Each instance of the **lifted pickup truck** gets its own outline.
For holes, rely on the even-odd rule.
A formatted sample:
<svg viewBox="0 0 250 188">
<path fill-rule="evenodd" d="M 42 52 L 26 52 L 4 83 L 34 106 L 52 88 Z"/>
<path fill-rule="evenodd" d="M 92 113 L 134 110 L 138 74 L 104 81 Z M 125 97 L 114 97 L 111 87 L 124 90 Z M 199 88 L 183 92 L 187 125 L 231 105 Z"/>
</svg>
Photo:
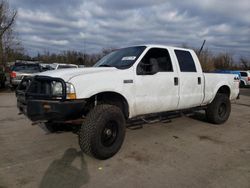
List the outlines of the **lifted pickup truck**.
<svg viewBox="0 0 250 188">
<path fill-rule="evenodd" d="M 125 122 L 140 117 L 144 118 L 148 115 L 174 111 L 180 111 L 192 108 L 193 109 L 205 110 L 208 121 L 212 123 L 219 124 L 224 123 L 229 117 L 231 109 L 231 105 L 230 100 L 236 99 L 239 93 L 239 79 L 238 75 L 203 73 L 198 58 L 193 50 L 180 48 L 156 45 L 143 45 L 130 47 L 117 50 L 104 57 L 91 68 L 57 70 L 40 73 L 31 78 L 24 78 L 16 91 L 18 109 L 34 122 L 43 122 L 49 128 L 70 120 L 83 119 L 83 122 L 78 132 L 79 136 L 79 144 L 83 152 L 89 154 L 98 159 L 106 159 L 111 157 L 118 152 L 123 142 L 125 135 Z"/>
</svg>

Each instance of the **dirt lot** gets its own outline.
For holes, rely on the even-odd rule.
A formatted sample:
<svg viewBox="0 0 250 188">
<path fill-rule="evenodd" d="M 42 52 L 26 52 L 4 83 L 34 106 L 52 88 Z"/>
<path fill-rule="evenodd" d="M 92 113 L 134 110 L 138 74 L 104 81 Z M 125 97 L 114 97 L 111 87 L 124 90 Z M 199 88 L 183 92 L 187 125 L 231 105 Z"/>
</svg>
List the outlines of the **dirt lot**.
<svg viewBox="0 0 250 188">
<path fill-rule="evenodd" d="M 202 115 L 197 115 L 189 117 L 185 116 L 174 119 L 169 123 L 160 123 L 145 125 L 142 129 L 134 130 L 127 129 L 126 139 L 120 152 L 111 159 L 104 161 L 99 161 L 81 154 L 78 142 L 77 135 L 67 132 L 55 134 L 47 134 L 37 126 L 32 126 L 30 121 L 23 116 L 17 115 L 15 96 L 12 92 L 1 91 L 0 97 L 0 187 L 61 187 L 131 187 L 216 187 L 220 188 L 225 187 L 250 188 L 250 88 L 242 90 L 242 98 L 232 105 L 232 113 L 228 122 L 222 125 L 214 125 L 207 123 Z"/>
</svg>

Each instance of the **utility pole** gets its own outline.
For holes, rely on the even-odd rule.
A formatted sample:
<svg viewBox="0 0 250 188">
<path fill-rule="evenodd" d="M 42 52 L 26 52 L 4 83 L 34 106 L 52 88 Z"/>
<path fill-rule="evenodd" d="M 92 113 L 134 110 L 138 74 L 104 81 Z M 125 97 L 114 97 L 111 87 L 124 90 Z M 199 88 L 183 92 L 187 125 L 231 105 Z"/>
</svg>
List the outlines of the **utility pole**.
<svg viewBox="0 0 250 188">
<path fill-rule="evenodd" d="M 83 65 L 86 66 L 86 40 L 84 36 L 83 47 Z"/>
</svg>

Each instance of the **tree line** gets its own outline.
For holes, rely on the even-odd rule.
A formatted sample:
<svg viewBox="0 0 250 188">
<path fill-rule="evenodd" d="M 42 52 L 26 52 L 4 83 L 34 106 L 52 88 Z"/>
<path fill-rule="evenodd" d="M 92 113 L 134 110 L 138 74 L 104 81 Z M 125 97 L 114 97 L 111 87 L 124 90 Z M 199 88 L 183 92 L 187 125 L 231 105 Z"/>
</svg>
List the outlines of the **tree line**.
<svg viewBox="0 0 250 188">
<path fill-rule="evenodd" d="M 27 54 L 20 41 L 17 37 L 15 30 L 15 24 L 17 13 L 17 11 L 10 9 L 7 0 L 0 0 L 0 65 L 4 65 L 8 62 L 12 62 L 18 60 L 26 60 L 39 61 L 45 63 L 67 63 L 87 66 L 92 66 L 101 58 L 105 55 L 114 50 L 115 49 L 109 48 L 103 49 L 101 52 L 94 54 L 85 53 L 80 51 L 70 51 L 70 50 L 59 53 L 51 53 L 48 51 L 42 52 L 44 53 L 39 53 L 33 57 Z M 242 57 L 235 61 L 232 54 L 226 53 L 222 53 L 216 54 L 212 53 L 209 49 L 205 49 L 199 54 L 197 49 L 194 49 L 197 53 L 199 57 L 202 67 L 204 71 L 208 72 L 220 69 L 221 70 L 250 70 L 250 59 Z"/>
<path fill-rule="evenodd" d="M 209 49 L 204 49 L 199 55 L 197 52 L 197 50 L 195 50 L 198 55 L 199 59 L 201 63 L 204 72 L 210 72 L 216 70 L 250 70 L 250 59 L 248 59 L 245 57 L 241 57 L 235 61 L 231 53 L 222 53 L 216 54 L 212 53 Z"/>
<path fill-rule="evenodd" d="M 93 66 L 95 63 L 105 55 L 109 53 L 115 49 L 109 48 L 108 49 L 104 49 L 99 53 L 93 54 L 89 54 L 78 51 L 65 51 L 58 54 L 55 53 L 45 52 L 41 54 L 39 53 L 34 57 L 29 57 L 28 55 L 24 55 L 20 53 L 16 53 L 16 58 L 22 60 L 28 60 L 39 61 L 45 63 L 63 63 L 67 64 L 68 63 L 80 65 L 83 65 L 87 67 Z M 242 57 L 237 60 L 234 60 L 233 56 L 231 54 L 227 53 L 222 53 L 216 54 L 212 53 L 209 49 L 205 49 L 200 53 L 199 54 L 197 49 L 194 49 L 196 52 L 199 58 L 202 67 L 204 72 L 210 72 L 216 70 L 250 70 L 250 60 L 246 58 Z"/>
</svg>

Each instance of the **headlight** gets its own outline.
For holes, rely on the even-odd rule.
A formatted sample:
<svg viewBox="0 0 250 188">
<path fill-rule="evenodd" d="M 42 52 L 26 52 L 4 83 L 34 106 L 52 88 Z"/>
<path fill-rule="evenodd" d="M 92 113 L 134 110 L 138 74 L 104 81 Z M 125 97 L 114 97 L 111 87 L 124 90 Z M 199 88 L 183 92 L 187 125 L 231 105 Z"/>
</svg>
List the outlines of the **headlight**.
<svg viewBox="0 0 250 188">
<path fill-rule="evenodd" d="M 58 82 L 52 82 L 52 95 L 57 96 L 58 95 L 62 95 L 62 83 Z"/>
<path fill-rule="evenodd" d="M 66 87 L 67 99 L 76 99 L 76 92 L 74 87 L 73 84 L 69 83 L 66 83 Z"/>
<path fill-rule="evenodd" d="M 55 96 L 62 96 L 63 94 L 63 87 L 61 82 L 57 82 L 55 81 L 53 82 L 52 83 L 52 95 Z M 66 98 L 69 99 L 76 99 L 76 94 L 74 86 L 70 83 L 66 83 Z"/>
</svg>

